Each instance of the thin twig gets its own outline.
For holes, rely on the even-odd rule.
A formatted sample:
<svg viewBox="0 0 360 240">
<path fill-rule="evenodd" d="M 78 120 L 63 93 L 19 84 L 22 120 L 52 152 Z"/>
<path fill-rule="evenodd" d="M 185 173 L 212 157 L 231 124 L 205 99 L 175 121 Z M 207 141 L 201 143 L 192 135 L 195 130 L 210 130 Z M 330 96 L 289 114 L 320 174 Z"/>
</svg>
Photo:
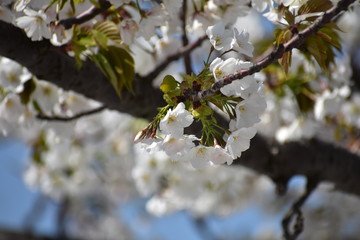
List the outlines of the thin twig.
<svg viewBox="0 0 360 240">
<path fill-rule="evenodd" d="M 26 231 L 32 232 L 35 225 L 39 220 L 44 213 L 46 205 L 48 202 L 48 200 L 46 196 L 42 194 L 38 194 L 35 200 L 34 200 L 30 209 L 26 214 L 23 221 L 23 226 Z"/>
<path fill-rule="evenodd" d="M 294 240 L 300 235 L 303 230 L 304 226 L 304 220 L 301 208 L 312 192 L 314 191 L 318 184 L 318 180 L 315 178 L 308 177 L 306 188 L 306 189 L 303 195 L 293 204 L 291 208 L 286 214 L 282 221 L 283 233 L 284 239 L 287 240 Z M 290 223 L 291 225 L 293 219 L 295 219 L 295 223 L 293 224 L 293 228 L 291 231 L 290 228 Z"/>
<path fill-rule="evenodd" d="M 183 46 L 187 46 L 189 43 L 186 30 L 186 23 L 187 5 L 187 0 L 183 0 L 183 4 L 182 9 L 180 16 L 182 25 L 182 32 L 183 30 L 182 38 L 182 42 Z M 192 66 L 190 52 L 189 53 L 184 55 L 184 62 L 185 70 L 186 74 L 191 74 L 192 72 Z"/>
<path fill-rule="evenodd" d="M 258 72 L 272 63 L 276 60 L 281 58 L 285 53 L 301 45 L 307 37 L 315 33 L 323 26 L 328 23 L 340 13 L 348 8 L 356 0 L 340 0 L 338 4 L 327 11 L 322 15 L 317 18 L 313 23 L 302 31 L 295 35 L 285 44 L 281 44 L 274 49 L 271 54 L 270 54 L 263 59 L 256 63 L 248 69 L 244 69 L 239 71 L 234 74 L 230 74 L 223 79 L 214 83 L 210 89 L 198 92 L 191 96 L 193 102 L 199 101 L 213 95 L 217 92 L 224 86 L 230 84 L 232 81 L 241 79 L 246 76 L 251 75 Z"/>
<path fill-rule="evenodd" d="M 98 8 L 94 6 L 90 7 L 89 9 L 77 16 L 72 18 L 69 18 L 61 20 L 57 23 L 63 25 L 65 29 L 69 29 L 74 25 L 76 25 L 81 24 L 88 21 L 96 16 L 101 13 L 105 11 L 113 5 L 108 1 L 99 1 L 100 8 Z"/>
<path fill-rule="evenodd" d="M 68 238 L 67 227 L 67 221 L 70 205 L 70 200 L 68 196 L 65 196 L 60 203 L 60 205 L 58 209 L 57 222 L 57 227 L 58 227 L 57 231 L 57 235 L 58 239 L 62 239 L 65 240 L 70 238 Z"/>
<path fill-rule="evenodd" d="M 70 121 L 75 120 L 79 118 L 97 113 L 107 108 L 105 106 L 101 106 L 101 107 L 96 108 L 92 110 L 83 112 L 70 117 L 54 116 L 49 116 L 42 114 L 41 113 L 36 116 L 38 118 L 36 119 L 51 121 Z"/>
<path fill-rule="evenodd" d="M 196 48 L 200 46 L 205 39 L 207 39 L 207 38 L 206 34 L 198 39 L 194 42 L 182 48 L 176 53 L 169 56 L 151 72 L 147 75 L 143 77 L 138 76 L 140 80 L 151 81 L 157 77 L 169 64 L 188 54 Z"/>
</svg>

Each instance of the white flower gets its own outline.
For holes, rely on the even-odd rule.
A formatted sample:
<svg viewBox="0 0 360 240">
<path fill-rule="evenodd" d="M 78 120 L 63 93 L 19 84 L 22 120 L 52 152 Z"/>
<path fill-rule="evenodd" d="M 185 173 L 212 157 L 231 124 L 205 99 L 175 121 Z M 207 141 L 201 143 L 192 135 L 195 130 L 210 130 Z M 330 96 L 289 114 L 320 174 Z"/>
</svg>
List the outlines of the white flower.
<svg viewBox="0 0 360 240">
<path fill-rule="evenodd" d="M 49 21 L 46 14 L 41 10 L 37 12 L 33 10 L 29 9 L 25 9 L 24 12 L 27 16 L 23 16 L 16 19 L 16 22 L 19 27 L 24 29 L 27 34 L 27 36 L 33 40 L 34 41 L 38 41 L 43 39 L 44 38 L 50 39 L 51 37 L 51 33 L 47 25 Z"/>
<path fill-rule="evenodd" d="M 249 98 L 254 94 L 264 97 L 265 95 L 265 91 L 262 80 L 261 82 L 253 76 L 246 76 L 240 80 L 236 80 L 234 81 L 230 84 L 226 85 L 219 90 L 225 95 L 228 96 L 239 96 L 244 99 L 248 99 Z"/>
<path fill-rule="evenodd" d="M 252 57 L 254 48 L 250 42 L 249 41 L 249 33 L 244 30 L 240 33 L 236 28 L 234 29 L 235 43 L 233 49 L 240 53 L 242 53 L 250 57 Z"/>
<path fill-rule="evenodd" d="M 15 6 L 14 7 L 17 12 L 23 11 L 27 6 L 30 2 L 32 0 L 18 0 L 15 2 Z"/>
<path fill-rule="evenodd" d="M 231 30 L 227 29 L 225 29 L 225 27 L 222 21 L 220 21 L 213 26 L 209 26 L 206 31 L 211 43 L 216 50 L 222 50 L 226 51 L 231 49 L 233 47 L 234 41 L 233 35 Z"/>
<path fill-rule="evenodd" d="M 239 60 L 238 60 L 234 58 L 229 58 L 224 61 L 222 59 L 218 58 L 217 58 L 215 59 L 214 59 L 210 66 L 210 71 L 212 71 L 215 79 L 217 81 L 221 80 L 226 76 L 234 73 L 238 70 L 240 69 Z"/>
<path fill-rule="evenodd" d="M 244 100 L 237 104 L 236 109 L 235 107 L 236 115 L 236 128 L 249 127 L 253 126 L 254 124 L 259 122 L 260 120 L 259 116 L 266 108 L 266 102 L 264 98 L 254 94 L 249 98 Z"/>
<path fill-rule="evenodd" d="M 43 111 L 48 112 L 49 112 L 54 109 L 55 104 L 59 103 L 60 93 L 60 89 L 53 85 L 43 81 L 38 81 L 36 87 L 36 88 L 32 96 L 33 99 L 37 101 Z"/>
<path fill-rule="evenodd" d="M 144 37 L 147 41 L 148 40 L 153 36 L 155 35 L 155 30 L 157 26 L 162 26 L 166 19 L 166 15 L 165 17 L 164 12 L 162 9 L 159 5 L 154 6 L 150 11 L 148 11 L 145 18 L 143 18 L 139 24 L 139 35 Z"/>
<path fill-rule="evenodd" d="M 242 128 L 231 133 L 227 140 L 226 149 L 230 154 L 233 158 L 237 158 L 241 156 L 241 153 L 249 148 L 250 144 L 250 139 L 254 137 L 256 133 L 256 128 L 252 127 L 248 128 Z"/>
<path fill-rule="evenodd" d="M 213 150 L 215 148 L 203 146 L 202 144 L 191 149 L 188 155 L 190 161 L 192 166 L 197 169 L 202 169 L 210 165 L 210 162 L 209 162 L 212 156 Z"/>
<path fill-rule="evenodd" d="M 8 8 L 0 6 L 0 20 L 10 23 L 13 23 L 14 19 L 14 16 L 12 12 Z"/>
<path fill-rule="evenodd" d="M 183 132 L 184 128 L 190 126 L 193 121 L 193 116 L 185 109 L 185 105 L 182 102 L 178 104 L 176 108 L 172 110 L 168 110 L 167 114 L 166 115 L 160 122 L 160 131 L 165 134 L 171 134 L 174 136 L 179 136 L 183 135 Z"/>
<path fill-rule="evenodd" d="M 152 154 L 158 152 L 160 150 L 162 143 L 163 142 L 159 139 L 155 138 L 148 138 L 135 142 L 140 144 L 140 148 L 146 150 L 147 152 Z"/>
<path fill-rule="evenodd" d="M 211 156 L 210 161 L 215 164 L 222 164 L 226 162 L 229 166 L 233 161 L 233 159 L 227 151 L 223 148 L 217 145 L 214 149 Z"/>
<path fill-rule="evenodd" d="M 250 84 L 253 84 L 248 82 L 256 82 L 253 76 L 246 76 L 240 80 L 236 80 L 232 81 L 232 83 L 226 85 L 219 90 L 225 95 L 228 96 L 240 96 L 245 89 L 247 89 Z M 242 69 L 247 69 L 253 65 L 251 62 L 244 62 L 240 60 L 238 60 L 235 67 L 232 68 L 237 70 L 235 71 L 238 71 Z M 217 66 L 216 67 L 216 71 L 222 73 L 221 65 Z M 230 74 L 232 74 L 227 72 L 222 74 L 226 75 Z M 216 72 L 213 71 L 214 75 Z"/>
<path fill-rule="evenodd" d="M 196 145 L 192 142 L 196 139 L 195 136 L 190 136 L 174 137 L 171 135 L 167 135 L 161 145 L 161 149 L 164 150 L 167 155 L 173 160 L 178 160 L 182 159 L 185 154 L 190 151 L 190 149 L 194 147 Z"/>
<path fill-rule="evenodd" d="M 252 0 L 252 4 L 251 2 L 253 9 L 254 7 L 257 11 L 262 12 L 267 8 L 268 4 L 270 4 L 270 1 L 266 0 Z"/>
<path fill-rule="evenodd" d="M 308 139 L 312 138 L 315 134 L 315 133 L 317 126 L 315 122 L 309 119 L 305 119 L 299 118 L 301 119 L 295 119 L 290 126 L 286 126 L 279 129 L 276 134 L 276 140 L 281 143 L 303 139 Z"/>
<path fill-rule="evenodd" d="M 120 26 L 121 37 L 124 43 L 130 45 L 133 43 L 134 43 L 136 33 L 137 33 L 139 28 L 137 23 L 133 19 L 127 18 L 123 20 L 122 19 Z"/>
<path fill-rule="evenodd" d="M 171 18 L 175 18 L 179 16 L 179 12 L 182 6 L 182 4 L 183 0 L 175 0 L 177 1 L 169 0 L 164 0 L 163 3 L 168 12 L 168 13 Z"/>
<path fill-rule="evenodd" d="M 6 95 L 6 96 L 0 103 L 0 117 L 5 119 L 6 121 L 11 122 L 18 122 L 21 115 L 25 112 L 25 108 L 23 104 L 20 101 L 20 97 L 16 94 L 10 93 Z"/>
<path fill-rule="evenodd" d="M 1 60 L 0 58 L 0 86 L 2 87 L 6 90 L 13 91 L 17 91 L 24 81 L 28 80 L 32 76 L 29 74 L 25 74 L 25 72 L 22 66 L 15 62 L 11 60 L 6 58 L 2 58 Z"/>
<path fill-rule="evenodd" d="M 336 88 L 332 93 L 328 90 L 324 91 L 322 95 L 317 97 L 316 102 L 314 108 L 314 114 L 316 119 L 319 120 L 323 120 L 325 116 L 334 116 L 339 111 L 341 106 L 342 100 L 341 96 L 339 96 L 339 92 Z"/>
<path fill-rule="evenodd" d="M 51 22 L 49 25 L 50 29 L 52 34 L 51 43 L 57 46 L 59 46 L 69 41 L 72 37 L 72 31 L 70 31 L 66 30 L 64 26 L 62 24 L 54 23 L 56 22 Z"/>
</svg>

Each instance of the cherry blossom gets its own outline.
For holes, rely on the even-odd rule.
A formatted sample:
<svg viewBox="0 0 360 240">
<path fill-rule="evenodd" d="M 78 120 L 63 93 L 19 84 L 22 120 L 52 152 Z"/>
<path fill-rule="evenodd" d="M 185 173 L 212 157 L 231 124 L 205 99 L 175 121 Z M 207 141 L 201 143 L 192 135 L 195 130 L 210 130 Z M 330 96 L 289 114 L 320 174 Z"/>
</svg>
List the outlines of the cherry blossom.
<svg viewBox="0 0 360 240">
<path fill-rule="evenodd" d="M 231 30 L 225 28 L 224 24 L 220 21 L 214 25 L 207 28 L 206 33 L 207 34 L 209 38 L 211 43 L 216 50 L 222 50 L 226 51 L 232 48 L 234 43 L 233 35 Z"/>
<path fill-rule="evenodd" d="M 50 22 L 46 14 L 42 11 L 41 10 L 37 12 L 33 10 L 29 9 L 24 9 L 24 13 L 27 15 L 16 19 L 16 22 L 19 27 L 24 29 L 26 32 L 28 37 L 32 39 L 34 41 L 38 41 L 43 39 L 44 38 L 50 39 L 51 38 L 51 34 L 49 29 L 47 25 Z"/>
<path fill-rule="evenodd" d="M 181 136 L 183 133 L 183 129 L 186 127 L 190 126 L 193 121 L 193 117 L 185 108 L 185 107 L 184 103 L 179 103 L 174 110 L 169 110 L 164 118 L 160 121 L 160 125 L 159 126 L 161 131 L 166 134 L 171 134 L 174 136 Z"/>
<path fill-rule="evenodd" d="M 234 50 L 240 53 L 242 53 L 250 57 L 252 57 L 254 48 L 250 42 L 249 41 L 249 33 L 244 30 L 241 31 L 243 32 L 240 32 L 235 28 L 234 27 L 235 43 L 233 47 Z"/>
<path fill-rule="evenodd" d="M 256 133 L 256 129 L 253 127 L 249 127 L 251 128 L 241 128 L 231 133 L 228 137 L 226 145 L 226 148 L 232 158 L 236 158 L 240 157 L 242 152 L 246 150 L 250 147 L 250 139 L 254 137 Z"/>
</svg>

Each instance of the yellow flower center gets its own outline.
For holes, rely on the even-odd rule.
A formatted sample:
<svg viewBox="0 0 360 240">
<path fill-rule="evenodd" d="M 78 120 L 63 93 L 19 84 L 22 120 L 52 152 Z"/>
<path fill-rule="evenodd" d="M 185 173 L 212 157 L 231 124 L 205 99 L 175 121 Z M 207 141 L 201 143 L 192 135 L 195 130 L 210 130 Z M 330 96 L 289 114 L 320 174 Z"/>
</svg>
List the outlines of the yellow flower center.
<svg viewBox="0 0 360 240">
<path fill-rule="evenodd" d="M 245 106 L 239 106 L 238 108 L 240 112 L 241 110 L 241 112 L 246 110 Z"/>
<path fill-rule="evenodd" d="M 215 40 L 215 46 L 217 46 L 221 44 L 221 40 L 222 39 L 218 38 L 216 39 Z"/>
<path fill-rule="evenodd" d="M 49 87 L 47 86 L 43 88 L 43 91 L 44 95 L 48 96 L 51 95 L 52 91 L 53 90 Z"/>
<path fill-rule="evenodd" d="M 8 75 L 8 78 L 11 83 L 12 82 L 16 82 L 17 80 L 17 76 L 15 74 L 11 73 Z"/>
<path fill-rule="evenodd" d="M 10 99 L 6 102 L 5 106 L 8 108 L 12 108 L 14 106 L 14 102 Z"/>
<path fill-rule="evenodd" d="M 216 78 L 220 78 L 223 74 L 223 71 L 221 69 L 217 68 L 215 70 L 215 74 Z"/>
<path fill-rule="evenodd" d="M 175 121 L 176 119 L 177 118 L 173 115 L 170 115 L 168 121 L 168 123 L 171 123 Z"/>
</svg>

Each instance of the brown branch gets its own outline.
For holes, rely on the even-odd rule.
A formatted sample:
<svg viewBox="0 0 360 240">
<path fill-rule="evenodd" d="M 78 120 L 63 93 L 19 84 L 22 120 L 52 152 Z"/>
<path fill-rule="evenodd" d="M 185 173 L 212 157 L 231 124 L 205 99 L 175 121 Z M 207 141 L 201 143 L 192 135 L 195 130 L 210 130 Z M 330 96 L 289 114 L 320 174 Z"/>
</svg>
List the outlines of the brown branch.
<svg viewBox="0 0 360 240">
<path fill-rule="evenodd" d="M 207 39 L 207 38 L 206 34 L 198 39 L 194 42 L 182 48 L 176 53 L 169 56 L 151 72 L 147 75 L 139 78 L 144 81 L 151 81 L 157 77 L 170 63 L 179 59 L 183 56 L 186 56 L 196 48 L 200 46 L 205 39 Z"/>
<path fill-rule="evenodd" d="M 301 45 L 307 37 L 315 33 L 323 26 L 331 21 L 335 17 L 344 10 L 348 9 L 349 7 L 356 0 L 340 0 L 338 4 L 327 11 L 322 15 L 317 18 L 313 23 L 302 31 L 294 35 L 286 44 L 281 44 L 274 49 L 272 53 L 260 61 L 256 63 L 251 67 L 249 69 L 241 70 L 233 74 L 228 75 L 222 80 L 216 82 L 212 85 L 210 89 L 199 92 L 191 96 L 193 101 L 198 101 L 204 99 L 213 95 L 217 92 L 224 86 L 229 84 L 235 80 L 239 80 L 247 76 L 258 72 L 272 63 L 276 60 L 281 58 L 285 52 L 290 51 L 295 48 Z"/>
<path fill-rule="evenodd" d="M 235 160 L 233 164 L 238 164 L 254 170 L 259 173 L 267 175 L 278 185 L 282 186 L 282 193 L 285 192 L 288 181 L 295 175 L 300 175 L 310 177 L 315 177 L 320 182 L 330 182 L 334 184 L 334 189 L 351 194 L 360 195 L 360 162 L 360 156 L 350 152 L 348 150 L 323 141 L 318 139 L 314 139 L 307 141 L 288 142 L 280 145 L 272 142 L 270 138 L 265 138 L 258 133 L 251 141 L 250 148 L 241 155 L 240 159 Z"/>
<path fill-rule="evenodd" d="M 91 110 L 87 111 L 76 114 L 75 115 L 70 117 L 54 116 L 48 116 L 44 114 L 40 113 L 36 116 L 37 119 L 49 121 L 70 121 L 78 119 L 82 117 L 87 116 L 98 113 L 106 109 L 105 105 Z"/>
<path fill-rule="evenodd" d="M 180 15 L 182 27 L 183 34 L 182 35 L 182 40 L 183 46 L 187 46 L 189 43 L 186 30 L 186 23 L 187 5 L 187 0 L 184 0 L 183 3 L 182 10 Z M 185 73 L 189 75 L 190 74 L 192 73 L 191 58 L 190 53 L 186 54 L 185 53 L 184 57 Z"/>
<path fill-rule="evenodd" d="M 73 18 L 71 18 L 60 20 L 58 24 L 59 24 L 63 25 L 65 29 L 69 29 L 74 25 L 76 25 L 84 23 L 90 20 L 99 14 L 103 13 L 105 11 L 113 5 L 108 1 L 99 1 L 100 8 L 98 8 L 94 6 L 90 7 L 89 9 L 77 16 Z"/>
<path fill-rule="evenodd" d="M 286 214 L 282 221 L 282 224 L 284 236 L 285 240 L 294 240 L 300 235 L 303 230 L 304 224 L 304 220 L 301 208 L 305 202 L 307 200 L 318 184 L 318 181 L 314 178 L 308 178 L 307 186 L 303 195 L 299 197 L 299 199 L 293 204 L 291 208 Z M 293 229 L 291 232 L 290 227 L 290 225 L 293 220 L 294 219 L 295 219 L 295 223 L 293 225 Z"/>
</svg>

